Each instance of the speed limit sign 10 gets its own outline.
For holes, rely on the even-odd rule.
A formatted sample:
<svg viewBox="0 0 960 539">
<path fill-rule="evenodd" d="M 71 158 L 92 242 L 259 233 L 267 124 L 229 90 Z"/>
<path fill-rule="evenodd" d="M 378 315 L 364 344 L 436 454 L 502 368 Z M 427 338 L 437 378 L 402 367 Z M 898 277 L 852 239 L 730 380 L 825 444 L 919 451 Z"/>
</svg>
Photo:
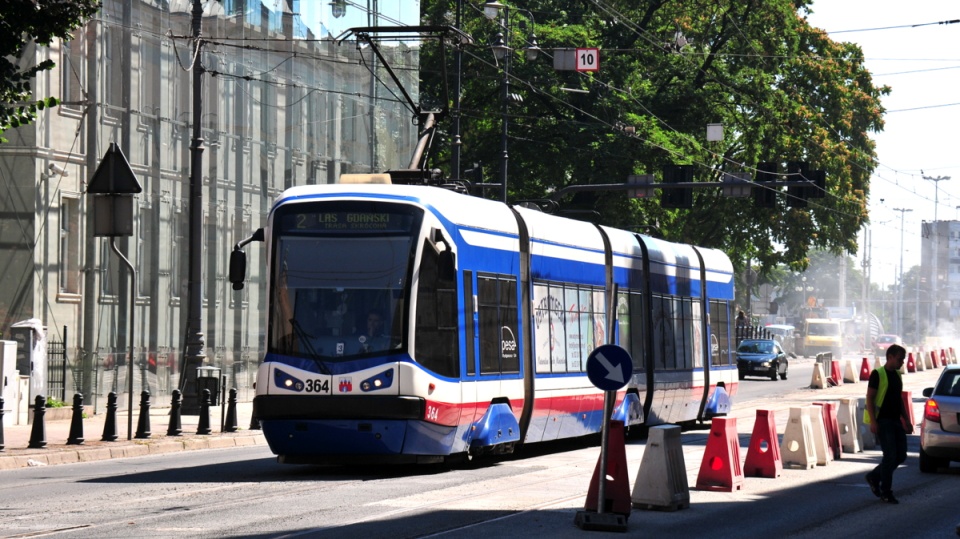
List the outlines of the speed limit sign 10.
<svg viewBox="0 0 960 539">
<path fill-rule="evenodd" d="M 598 48 L 577 48 L 576 51 L 575 70 L 579 72 L 587 72 L 591 71 L 595 72 L 599 71 L 600 60 Z"/>
</svg>

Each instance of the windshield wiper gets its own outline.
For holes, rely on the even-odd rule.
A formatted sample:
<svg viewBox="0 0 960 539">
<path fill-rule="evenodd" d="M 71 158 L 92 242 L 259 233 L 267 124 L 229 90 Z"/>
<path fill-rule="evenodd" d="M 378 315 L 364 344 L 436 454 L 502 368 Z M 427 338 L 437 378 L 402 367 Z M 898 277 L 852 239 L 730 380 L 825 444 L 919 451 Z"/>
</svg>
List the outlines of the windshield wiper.
<svg viewBox="0 0 960 539">
<path fill-rule="evenodd" d="M 329 375 L 333 374 L 322 360 L 320 354 L 317 353 L 310 341 L 310 335 L 303 329 L 298 320 L 292 318 L 290 322 L 294 330 L 294 333 L 302 344 L 310 359 L 314 361 L 321 373 L 322 374 Z"/>
</svg>

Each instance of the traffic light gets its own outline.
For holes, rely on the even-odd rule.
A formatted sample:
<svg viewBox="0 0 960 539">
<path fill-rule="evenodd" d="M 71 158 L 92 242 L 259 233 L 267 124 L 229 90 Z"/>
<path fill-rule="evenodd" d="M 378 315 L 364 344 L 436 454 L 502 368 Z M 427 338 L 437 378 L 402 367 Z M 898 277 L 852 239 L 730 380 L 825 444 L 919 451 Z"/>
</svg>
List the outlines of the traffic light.
<svg viewBox="0 0 960 539">
<path fill-rule="evenodd" d="M 654 179 L 653 175 L 628 175 L 627 184 L 631 186 L 628 190 L 628 196 L 631 198 L 648 198 L 653 196 L 653 185 Z"/>
<path fill-rule="evenodd" d="M 776 204 L 778 188 L 772 185 L 764 185 L 768 182 L 775 182 L 777 179 L 777 163 L 765 162 L 767 163 L 759 163 L 756 168 L 757 172 L 755 182 L 761 184 L 753 187 L 753 197 L 755 202 L 758 207 L 767 208 L 775 208 Z"/>
<path fill-rule="evenodd" d="M 802 208 L 807 207 L 807 198 L 809 190 L 807 186 L 788 186 L 787 191 L 788 195 L 787 202 L 787 207 Z M 805 181 L 809 179 L 808 163 L 804 162 L 794 162 L 787 162 L 787 180 L 792 182 Z"/>
<path fill-rule="evenodd" d="M 671 188 L 661 189 L 661 207 L 665 208 L 682 209 L 687 209 L 692 208 L 693 204 L 692 188 L 686 187 L 682 188 Z M 663 183 L 667 184 L 676 183 L 685 183 L 693 181 L 695 167 L 692 165 L 666 165 L 663 169 Z"/>
</svg>

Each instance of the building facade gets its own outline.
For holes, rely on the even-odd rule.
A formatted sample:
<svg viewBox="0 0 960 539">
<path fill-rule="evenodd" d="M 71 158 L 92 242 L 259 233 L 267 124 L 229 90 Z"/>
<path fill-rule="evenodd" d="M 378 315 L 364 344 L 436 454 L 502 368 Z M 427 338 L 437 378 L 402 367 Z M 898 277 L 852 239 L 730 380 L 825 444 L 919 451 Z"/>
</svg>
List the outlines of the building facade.
<svg viewBox="0 0 960 539">
<path fill-rule="evenodd" d="M 60 97 L 62 105 L 42 112 L 34 124 L 5 132 L 10 142 L 0 145 L 0 242 L 0 330 L 32 317 L 41 320 L 54 340 L 68 327 L 69 392 L 82 391 L 86 403 L 101 408 L 109 391 L 126 392 L 129 313 L 133 310 L 134 391 L 150 390 L 155 402 L 167 399 L 180 378 L 186 321 L 194 61 L 202 65 L 201 121 L 202 135 L 202 329 L 206 365 L 218 367 L 243 399 L 250 399 L 257 363 L 263 351 L 265 291 L 262 253 L 251 249 L 247 287 L 233 292 L 226 275 L 231 246 L 264 224 L 272 202 L 286 187 L 333 182 L 341 173 L 378 171 L 407 164 L 417 140 L 411 112 L 381 84 L 389 78 L 370 50 L 350 41 L 337 44 L 330 19 L 311 28 L 300 12 L 301 0 L 203 2 L 201 53 L 195 54 L 190 0 L 104 0 L 101 11 L 68 41 L 35 50 L 28 61 L 54 60 L 56 69 L 39 74 L 33 85 L 35 95 Z M 106 238 L 93 238 L 92 202 L 84 191 L 111 142 L 121 147 L 143 190 L 134 200 L 134 235 L 115 242 L 138 271 L 134 284 Z M 383 52 L 411 95 L 417 97 L 419 49 L 416 43 L 394 43 Z"/>
<path fill-rule="evenodd" d="M 960 221 L 950 221 L 922 222 L 921 258 L 921 272 L 923 279 L 916 293 L 916 298 L 918 315 L 929 322 L 931 329 L 927 334 L 943 336 L 952 335 L 957 331 L 954 322 L 960 315 Z"/>
</svg>

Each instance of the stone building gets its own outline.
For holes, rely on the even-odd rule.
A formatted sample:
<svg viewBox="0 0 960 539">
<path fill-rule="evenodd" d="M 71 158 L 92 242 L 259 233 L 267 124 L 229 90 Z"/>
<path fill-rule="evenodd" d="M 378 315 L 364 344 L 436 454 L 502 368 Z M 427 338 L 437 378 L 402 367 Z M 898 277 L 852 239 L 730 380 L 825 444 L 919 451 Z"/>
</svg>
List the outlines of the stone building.
<svg viewBox="0 0 960 539">
<path fill-rule="evenodd" d="M 0 145 L 0 331 L 26 318 L 40 318 L 53 340 L 68 327 L 69 391 L 82 391 L 88 404 L 102 408 L 108 391 L 126 391 L 128 313 L 134 309 L 134 392 L 149 389 L 156 401 L 166 401 L 178 382 L 185 336 L 193 102 L 192 64 L 198 60 L 202 67 L 202 328 L 206 363 L 220 368 L 242 399 L 250 400 L 258 359 L 263 351 L 265 284 L 262 277 L 263 253 L 251 252 L 248 287 L 235 293 L 227 280 L 227 262 L 232 245 L 263 224 L 273 200 L 288 186 L 331 182 L 343 172 L 374 172 L 407 163 L 417 141 L 410 111 L 378 82 L 389 79 L 369 50 L 349 41 L 337 45 L 331 18 L 313 28 L 300 13 L 303 0 L 227 0 L 203 3 L 201 53 L 195 56 L 190 0 L 104 0 L 102 10 L 68 41 L 32 51 L 28 61 L 54 60 L 56 69 L 39 74 L 33 85 L 35 96 L 58 96 L 63 104 L 42 112 L 34 124 L 5 132 L 8 143 Z M 134 234 L 116 242 L 138 271 L 135 285 L 106 238 L 93 238 L 91 203 L 84 190 L 111 142 L 120 146 L 144 191 L 134 200 Z M 416 99 L 419 51 L 416 43 L 396 43 L 384 49 L 388 60 Z"/>
</svg>

